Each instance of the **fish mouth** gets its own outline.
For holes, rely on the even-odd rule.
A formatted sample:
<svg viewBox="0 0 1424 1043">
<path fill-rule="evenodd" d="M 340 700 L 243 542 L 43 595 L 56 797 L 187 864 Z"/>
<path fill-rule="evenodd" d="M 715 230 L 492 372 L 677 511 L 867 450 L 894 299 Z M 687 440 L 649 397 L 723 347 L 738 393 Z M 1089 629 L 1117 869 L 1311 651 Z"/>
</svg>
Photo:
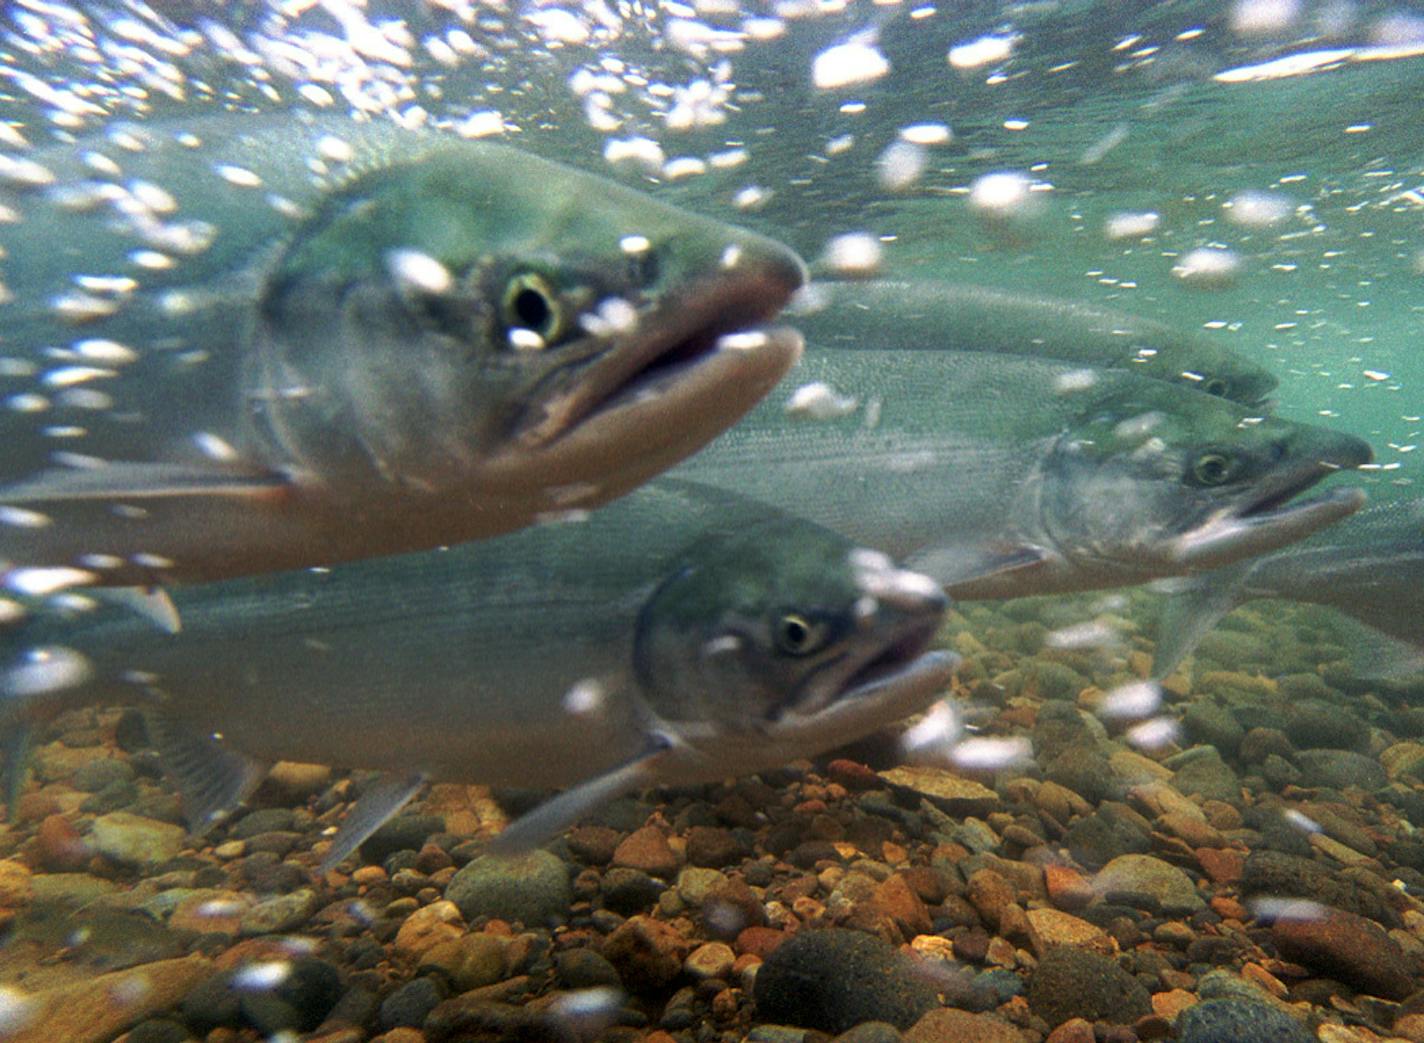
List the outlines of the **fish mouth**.
<svg viewBox="0 0 1424 1043">
<path fill-rule="evenodd" d="M 938 631 L 941 620 L 937 618 L 907 625 L 903 634 L 865 660 L 846 677 L 839 692 L 834 696 L 833 701 L 867 698 L 882 689 L 895 684 L 913 673 L 928 650 L 930 642 Z"/>
<path fill-rule="evenodd" d="M 790 356 L 786 368 L 799 356 L 801 336 L 790 328 L 761 325 L 779 311 L 806 277 L 800 262 L 788 253 L 752 267 L 723 272 L 639 315 L 629 332 L 610 335 L 606 346 L 583 364 L 559 373 L 556 388 L 535 400 L 512 432 L 516 443 L 528 450 L 548 446 L 595 417 L 669 392 L 706 364 L 730 352 Z"/>
<path fill-rule="evenodd" d="M 901 569 L 885 554 L 862 548 L 851 551 L 851 563 L 861 595 L 855 610 L 856 625 L 863 630 L 883 632 L 882 640 L 859 649 L 853 648 L 825 662 L 800 686 L 793 703 L 782 708 L 787 716 L 809 717 L 836 705 L 874 697 L 914 673 L 942 622 L 950 601 L 937 582 L 923 574 Z"/>
<path fill-rule="evenodd" d="M 1169 560 L 1188 571 L 1208 570 L 1277 549 L 1299 540 L 1354 513 L 1364 505 L 1367 496 L 1358 488 L 1333 488 L 1311 497 L 1296 497 L 1333 471 L 1367 462 L 1370 456 L 1355 453 L 1347 459 L 1307 464 L 1284 477 L 1283 481 L 1241 508 L 1218 514 L 1173 540 L 1169 549 Z"/>
</svg>

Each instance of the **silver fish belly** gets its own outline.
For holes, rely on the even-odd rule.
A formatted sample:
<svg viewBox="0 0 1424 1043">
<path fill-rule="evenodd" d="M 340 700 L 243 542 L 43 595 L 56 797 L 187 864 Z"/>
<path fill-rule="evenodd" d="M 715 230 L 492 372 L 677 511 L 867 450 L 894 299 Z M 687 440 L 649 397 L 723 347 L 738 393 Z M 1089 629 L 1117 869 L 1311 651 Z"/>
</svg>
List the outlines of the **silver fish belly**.
<svg viewBox="0 0 1424 1043">
<path fill-rule="evenodd" d="M 778 243 L 662 204 L 628 188 L 500 145 L 377 124 L 230 115 L 179 122 L 115 126 L 106 134 L 27 157 L 44 176 L 0 191 L 17 220 L 0 228 L 7 302 L 0 305 L 0 434 L 7 446 L 0 481 L 0 559 L 14 566 L 66 566 L 94 585 L 209 579 L 420 549 L 512 531 L 550 513 L 590 507 L 623 494 L 704 444 L 765 394 L 800 354 L 798 334 L 763 326 L 804 278 L 800 260 Z"/>
</svg>

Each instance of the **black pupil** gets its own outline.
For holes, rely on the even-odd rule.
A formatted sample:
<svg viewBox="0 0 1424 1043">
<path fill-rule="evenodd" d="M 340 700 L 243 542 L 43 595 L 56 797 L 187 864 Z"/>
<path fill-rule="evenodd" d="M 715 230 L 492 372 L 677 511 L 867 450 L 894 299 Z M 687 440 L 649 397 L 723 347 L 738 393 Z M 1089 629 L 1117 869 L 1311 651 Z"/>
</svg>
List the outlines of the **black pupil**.
<svg viewBox="0 0 1424 1043">
<path fill-rule="evenodd" d="M 1205 391 L 1209 394 L 1217 396 L 1221 396 L 1225 394 L 1226 390 L 1226 385 L 1224 381 L 1218 379 L 1209 381 L 1205 386 Z"/>
<path fill-rule="evenodd" d="M 784 635 L 789 647 L 800 648 L 808 638 L 808 632 L 804 623 L 794 619 L 789 619 L 784 622 Z"/>
<path fill-rule="evenodd" d="M 1210 482 L 1218 481 L 1225 475 L 1225 460 L 1220 457 L 1208 457 L 1201 462 L 1200 469 L 1202 480 Z"/>
<path fill-rule="evenodd" d="M 513 313 L 520 326 L 537 331 L 545 328 L 551 314 L 550 306 L 544 295 L 535 289 L 526 288 L 520 290 L 516 295 L 513 302 Z"/>
</svg>

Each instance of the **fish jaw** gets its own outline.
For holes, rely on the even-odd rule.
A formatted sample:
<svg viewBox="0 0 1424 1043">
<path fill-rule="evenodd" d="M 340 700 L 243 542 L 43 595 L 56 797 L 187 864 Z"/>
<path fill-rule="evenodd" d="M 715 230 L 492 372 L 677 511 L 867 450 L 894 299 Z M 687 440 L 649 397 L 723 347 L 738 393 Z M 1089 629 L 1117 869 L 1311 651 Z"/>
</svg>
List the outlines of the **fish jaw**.
<svg viewBox="0 0 1424 1043">
<path fill-rule="evenodd" d="M 730 336 L 744 348 L 757 343 L 758 336 L 788 340 L 787 330 L 761 330 L 758 325 L 776 314 L 805 280 L 805 267 L 795 254 L 769 239 L 748 235 L 727 243 L 714 271 L 696 280 L 686 289 L 637 316 L 629 330 L 613 334 L 588 360 L 558 372 L 541 389 L 516 425 L 511 440 L 522 450 L 543 447 L 568 434 L 592 414 L 625 404 L 649 386 L 695 369 L 697 362 L 718 351 Z"/>
<path fill-rule="evenodd" d="M 881 679 L 891 677 L 922 655 L 936 632 L 950 603 L 941 586 L 927 575 L 898 568 L 886 554 L 865 548 L 855 548 L 847 555 L 859 596 L 855 608 L 856 626 L 872 640 L 851 640 L 845 653 L 833 659 L 810 675 L 776 717 L 781 721 L 792 715 L 811 720 L 821 711 L 874 686 Z"/>
<path fill-rule="evenodd" d="M 1173 541 L 1169 548 L 1169 558 L 1185 571 L 1202 571 L 1216 568 L 1278 549 L 1302 539 L 1357 512 L 1367 502 L 1364 491 L 1357 488 L 1341 488 L 1266 510 L 1215 517 Z"/>
<path fill-rule="evenodd" d="M 830 704 L 810 713 L 790 713 L 753 731 L 699 733 L 676 727 L 663 730 L 674 741 L 674 750 L 665 770 L 666 781 L 697 782 L 768 770 L 795 759 L 813 757 L 850 742 L 923 711 L 941 697 L 962 660 L 957 654 L 942 649 L 897 657 L 896 664 L 862 671 Z"/>
</svg>

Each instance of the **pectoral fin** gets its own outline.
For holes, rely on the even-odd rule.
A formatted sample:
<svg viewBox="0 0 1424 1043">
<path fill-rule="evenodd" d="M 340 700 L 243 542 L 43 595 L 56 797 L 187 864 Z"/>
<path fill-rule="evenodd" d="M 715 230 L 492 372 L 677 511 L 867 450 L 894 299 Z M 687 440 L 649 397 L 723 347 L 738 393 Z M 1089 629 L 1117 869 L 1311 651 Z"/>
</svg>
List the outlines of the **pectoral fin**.
<svg viewBox="0 0 1424 1043">
<path fill-rule="evenodd" d="M 88 594 L 129 609 L 155 625 L 159 629 L 168 634 L 178 634 L 182 630 L 181 619 L 177 609 L 170 597 L 162 588 L 113 587 L 109 588 L 92 588 Z"/>
<path fill-rule="evenodd" d="M 341 823 L 329 849 L 319 865 L 318 871 L 324 873 L 333 868 L 354 851 L 402 808 L 428 780 L 424 774 L 417 773 L 406 776 L 382 775 L 361 795 Z"/>
<path fill-rule="evenodd" d="M 1249 562 L 1235 567 L 1227 567 L 1193 580 L 1183 589 L 1170 596 L 1160 617 L 1151 674 L 1152 678 L 1160 680 L 1176 669 L 1223 617 L 1228 614 L 1243 601 L 1244 580 L 1249 568 Z"/>
<path fill-rule="evenodd" d="M 671 755 L 673 743 L 666 735 L 654 733 L 646 750 L 621 766 L 569 789 L 517 819 L 489 843 L 486 852 L 500 856 L 514 856 L 531 850 L 571 827 L 589 813 L 622 795 L 658 784 L 662 777 L 661 767 Z"/>
<path fill-rule="evenodd" d="M 911 555 L 905 562 L 906 567 L 929 575 L 947 589 L 963 584 L 1009 572 L 1036 567 L 1047 560 L 1048 555 L 1042 548 L 1027 544 L 1014 545 L 931 547 Z"/>
<path fill-rule="evenodd" d="M 197 734 L 158 711 L 149 709 L 143 713 L 149 735 L 165 768 L 173 777 L 183 799 L 184 813 L 192 833 L 201 834 L 240 805 L 253 791 L 267 773 L 267 766 L 225 747 L 210 736 Z"/>
<path fill-rule="evenodd" d="M 290 476 L 274 472 L 218 465 L 207 466 L 186 464 L 109 462 L 93 468 L 52 468 L 20 481 L 0 486 L 0 504 L 21 504 L 118 499 L 132 501 L 180 497 L 209 497 L 264 498 L 278 495 L 292 485 Z"/>
</svg>

